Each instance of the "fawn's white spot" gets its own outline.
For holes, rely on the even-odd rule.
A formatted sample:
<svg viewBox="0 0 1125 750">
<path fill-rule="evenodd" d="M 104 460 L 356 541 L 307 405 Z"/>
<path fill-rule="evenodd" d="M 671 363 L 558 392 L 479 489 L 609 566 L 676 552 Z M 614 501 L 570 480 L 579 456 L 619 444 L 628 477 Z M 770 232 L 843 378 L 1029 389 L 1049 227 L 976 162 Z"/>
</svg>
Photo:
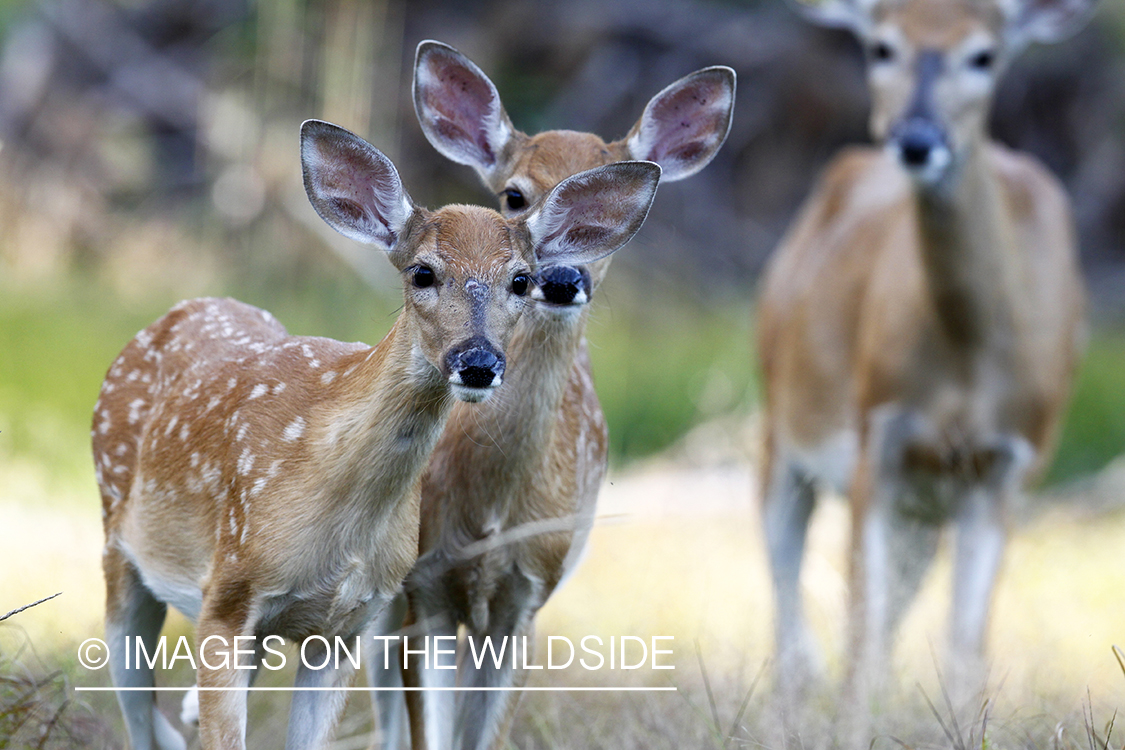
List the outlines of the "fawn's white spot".
<svg viewBox="0 0 1125 750">
<path fill-rule="evenodd" d="M 303 355 L 310 360 L 309 363 L 310 368 L 315 369 L 319 368 L 320 364 L 319 360 L 316 357 L 311 347 L 307 344 L 302 344 L 301 347 Z"/>
<path fill-rule="evenodd" d="M 272 391 L 273 395 L 277 395 L 284 391 L 286 387 L 286 383 L 282 382 L 279 382 L 274 386 Z"/>
<path fill-rule="evenodd" d="M 178 423 L 178 415 L 173 415 L 172 419 L 169 422 L 165 430 L 165 436 L 169 436 L 175 429 Z"/>
<path fill-rule="evenodd" d="M 202 468 L 200 474 L 205 488 L 211 496 L 217 498 L 221 490 L 221 471 L 219 467 L 213 464 L 207 463 Z"/>
<path fill-rule="evenodd" d="M 286 426 L 283 432 L 283 439 L 288 442 L 292 442 L 297 440 L 303 435 L 305 428 L 305 421 L 303 417 L 298 416 L 293 422 Z"/>
<path fill-rule="evenodd" d="M 141 419 L 141 409 L 144 408 L 144 398 L 135 398 L 131 401 L 129 401 L 129 424 L 137 424 L 137 419 Z"/>
<path fill-rule="evenodd" d="M 249 400 L 255 399 L 264 395 L 268 392 L 269 388 L 265 383 L 261 383 L 256 385 L 255 385 L 248 397 Z"/>
<path fill-rule="evenodd" d="M 327 385 L 334 381 L 337 376 L 337 372 L 333 370 L 330 370 L 321 375 L 321 382 L 323 385 Z"/>
<path fill-rule="evenodd" d="M 250 448 L 245 448 L 237 463 L 237 469 L 240 475 L 245 475 L 249 474 L 253 467 L 255 456 L 250 453 Z"/>
</svg>

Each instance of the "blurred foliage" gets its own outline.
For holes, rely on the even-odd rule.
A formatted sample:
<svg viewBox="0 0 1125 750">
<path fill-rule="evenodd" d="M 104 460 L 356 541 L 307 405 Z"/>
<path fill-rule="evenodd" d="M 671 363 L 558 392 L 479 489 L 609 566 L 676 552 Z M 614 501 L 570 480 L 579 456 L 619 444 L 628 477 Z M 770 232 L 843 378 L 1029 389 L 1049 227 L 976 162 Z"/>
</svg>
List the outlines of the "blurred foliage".
<svg viewBox="0 0 1125 750">
<path fill-rule="evenodd" d="M 751 312 L 746 301 L 731 299 L 705 306 L 691 303 L 673 289 L 638 288 L 608 281 L 593 309 L 588 335 L 596 387 L 609 425 L 611 457 L 617 461 L 639 458 L 665 448 L 698 422 L 735 412 L 748 412 L 757 404 L 756 367 L 751 344 Z"/>
<path fill-rule="evenodd" d="M 712 164 L 689 180 L 663 185 L 647 226 L 643 262 L 660 264 L 682 280 L 706 285 L 716 270 L 727 289 L 746 288 L 760 269 L 823 165 L 843 144 L 867 141 L 868 106 L 859 47 L 847 33 L 811 27 L 780 0 L 644 0 L 551 2 L 547 0 L 317 0 L 231 0 L 43 0 L 28 4 L 6 29 L 0 66 L 0 168 L 0 264 L 20 273 L 53 271 L 79 263 L 112 263 L 124 218 L 160 216 L 205 217 L 212 241 L 223 242 L 294 219 L 295 131 L 302 118 L 318 117 L 340 123 L 367 138 L 395 159 L 413 196 L 427 206 L 456 201 L 491 201 L 469 169 L 448 163 L 427 144 L 414 120 L 409 80 L 416 43 L 432 37 L 458 46 L 492 77 L 517 128 L 590 130 L 610 139 L 625 135 L 651 96 L 680 76 L 711 64 L 730 64 L 740 77 L 736 113 L 729 139 Z M 994 110 L 994 131 L 1000 140 L 1038 156 L 1064 181 L 1071 196 L 1098 307 L 1125 313 L 1125 102 L 1122 54 L 1125 15 L 1119 3 L 1103 2 L 1097 20 L 1072 41 L 1030 49 L 1005 76 Z M 286 263 L 309 250 L 290 246 Z M 40 214 L 51 216 L 49 228 L 36 226 Z"/>
<path fill-rule="evenodd" d="M 660 450 L 700 420 L 755 407 L 757 395 L 750 329 L 753 280 L 822 166 L 843 144 L 866 141 L 867 101 L 858 46 L 846 33 L 812 28 L 778 0 L 471 1 L 433 0 L 0 0 L 0 381 L 0 450 L 42 457 L 65 475 L 87 471 L 85 427 L 104 369 L 129 337 L 183 296 L 230 294 L 274 311 L 293 332 L 373 342 L 388 328 L 401 298 L 389 264 L 324 228 L 301 193 L 296 128 L 307 116 L 333 120 L 363 135 L 393 157 L 413 198 L 429 207 L 456 201 L 492 203 L 470 169 L 445 161 L 425 140 L 415 120 L 409 91 L 414 48 L 421 39 L 436 38 L 459 47 L 493 77 L 516 127 L 529 131 L 558 127 L 594 131 L 609 139 L 626 134 L 650 97 L 678 77 L 711 64 L 730 64 L 740 79 L 731 137 L 712 164 L 688 180 L 662 185 L 646 225 L 612 270 L 591 318 L 590 338 L 598 388 L 610 425 L 615 462 Z M 1073 198 L 1097 317 L 1112 321 L 1125 315 L 1125 8 L 1104 1 L 1097 22 L 1068 43 L 1032 49 L 1010 70 L 998 95 L 993 124 L 999 139 L 1038 155 L 1061 177 Z M 1095 336 L 1051 477 L 1055 481 L 1095 469 L 1124 447 L 1121 338 Z"/>
</svg>

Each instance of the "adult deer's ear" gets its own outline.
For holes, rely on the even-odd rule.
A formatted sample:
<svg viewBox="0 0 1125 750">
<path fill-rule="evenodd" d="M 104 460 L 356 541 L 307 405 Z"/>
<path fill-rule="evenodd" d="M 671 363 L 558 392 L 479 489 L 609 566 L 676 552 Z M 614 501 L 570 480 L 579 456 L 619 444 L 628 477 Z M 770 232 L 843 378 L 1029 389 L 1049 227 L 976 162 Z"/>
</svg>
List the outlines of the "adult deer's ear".
<svg viewBox="0 0 1125 750">
<path fill-rule="evenodd" d="M 652 161 L 662 166 L 662 179 L 668 181 L 679 180 L 694 174 L 709 163 L 726 139 L 732 121 L 736 76 L 733 70 L 724 66 L 714 66 L 693 73 L 671 84 L 650 100 L 643 113 L 626 138 L 627 148 L 634 159 Z"/>
<path fill-rule="evenodd" d="M 444 156 L 455 162 L 473 167 L 485 183 L 489 185 L 505 146 L 515 133 L 495 86 L 475 64 L 455 49 L 440 42 L 430 40 L 421 42 L 417 48 L 414 72 L 413 95 L 415 110 L 424 134 L 431 144 Z"/>
<path fill-rule="evenodd" d="M 1098 4 L 1098 0 L 1013 0 L 1002 5 L 1007 12 L 1007 24 L 1006 31 L 1010 47 L 1018 49 L 1032 42 L 1051 43 L 1063 40 L 1077 32 L 1091 19 Z"/>
<path fill-rule="evenodd" d="M 301 125 L 301 157 L 305 189 L 309 199 L 317 213 L 332 227 L 349 238 L 376 246 L 390 253 L 416 208 L 405 191 L 395 166 L 383 153 L 356 135 L 335 125 L 317 120 L 308 120 Z"/>
<path fill-rule="evenodd" d="M 787 0 L 787 4 L 808 20 L 819 25 L 836 28 L 848 28 L 859 36 L 866 36 L 871 27 L 871 14 L 879 0 Z"/>
<path fill-rule="evenodd" d="M 627 161 L 604 166 L 578 173 L 560 183 L 532 209 L 524 220 L 531 236 L 536 258 L 541 265 L 589 263 L 609 255 L 627 243 L 642 226 L 655 195 L 661 171 L 658 164 L 642 161 Z"/>
</svg>

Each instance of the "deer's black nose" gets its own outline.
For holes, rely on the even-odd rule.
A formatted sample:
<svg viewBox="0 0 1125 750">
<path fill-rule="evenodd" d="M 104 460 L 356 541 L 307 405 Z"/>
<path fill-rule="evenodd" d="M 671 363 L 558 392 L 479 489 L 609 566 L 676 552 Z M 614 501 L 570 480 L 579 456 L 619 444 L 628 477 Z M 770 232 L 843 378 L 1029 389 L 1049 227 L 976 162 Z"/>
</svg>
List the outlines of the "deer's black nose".
<svg viewBox="0 0 1125 750">
<path fill-rule="evenodd" d="M 893 130 L 892 139 L 898 150 L 899 156 L 904 166 L 910 169 L 918 170 L 934 165 L 936 154 L 948 154 L 948 146 L 943 130 L 932 121 L 912 117 Z"/>
<path fill-rule="evenodd" d="M 484 389 L 499 386 L 505 367 L 505 357 L 489 342 L 481 337 L 474 337 L 451 350 L 446 356 L 446 364 L 450 383 L 472 389 Z"/>
<path fill-rule="evenodd" d="M 537 283 L 532 295 L 533 299 L 555 305 L 581 305 L 589 302 L 591 294 L 591 284 L 589 274 L 584 267 L 558 265 L 546 268 L 539 272 L 536 279 Z"/>
</svg>

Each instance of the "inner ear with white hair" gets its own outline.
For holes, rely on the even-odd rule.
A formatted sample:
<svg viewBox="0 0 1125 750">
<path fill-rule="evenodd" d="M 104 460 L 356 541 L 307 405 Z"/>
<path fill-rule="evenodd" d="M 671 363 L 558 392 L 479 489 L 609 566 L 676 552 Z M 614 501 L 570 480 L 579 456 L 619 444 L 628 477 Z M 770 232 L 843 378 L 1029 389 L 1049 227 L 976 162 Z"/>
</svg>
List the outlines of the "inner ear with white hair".
<svg viewBox="0 0 1125 750">
<path fill-rule="evenodd" d="M 709 163 L 725 141 L 732 122 L 736 80 L 735 72 L 730 67 L 714 66 L 693 73 L 669 85 L 650 100 L 640 118 L 626 137 L 626 144 L 633 159 L 655 162 L 661 166 L 663 181 L 674 181 L 693 175 Z"/>
<path fill-rule="evenodd" d="M 524 221 L 531 238 L 536 258 L 540 265 L 592 263 L 613 253 L 629 241 L 643 224 L 654 197 L 661 173 L 660 165 L 643 161 L 625 161 L 583 171 L 562 181 L 529 212 Z"/>
<path fill-rule="evenodd" d="M 301 126 L 300 145 L 304 184 L 308 198 L 316 211 L 330 226 L 351 239 L 375 246 L 391 255 L 391 261 L 395 262 L 394 249 L 416 208 L 405 190 L 395 165 L 379 150 L 348 130 L 324 121 L 308 120 Z"/>
<path fill-rule="evenodd" d="M 429 40 L 420 43 L 416 52 L 413 89 L 414 107 L 424 135 L 437 151 L 452 161 L 473 167 L 487 184 L 490 180 L 505 147 L 514 134 L 514 129 L 502 104 L 496 87 L 480 68 L 456 49 L 437 41 Z"/>
</svg>

